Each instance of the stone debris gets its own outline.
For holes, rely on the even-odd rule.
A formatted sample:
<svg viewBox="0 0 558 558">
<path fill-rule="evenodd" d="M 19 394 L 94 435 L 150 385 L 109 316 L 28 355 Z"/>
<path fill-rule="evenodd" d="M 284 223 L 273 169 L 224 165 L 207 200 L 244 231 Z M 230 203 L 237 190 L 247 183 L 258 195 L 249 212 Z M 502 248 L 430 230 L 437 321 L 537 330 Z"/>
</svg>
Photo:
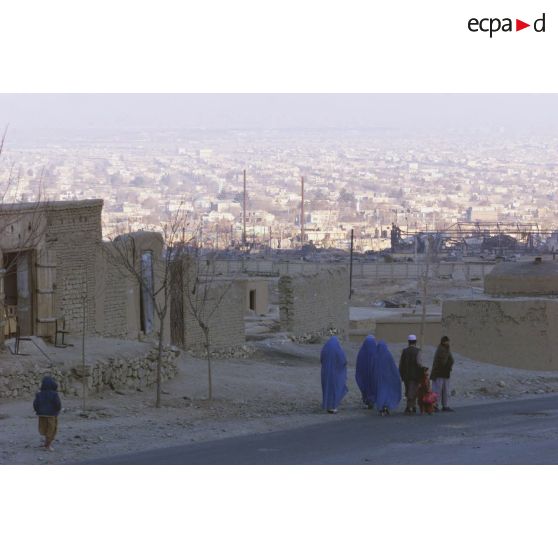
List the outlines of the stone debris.
<svg viewBox="0 0 558 558">
<path fill-rule="evenodd" d="M 294 342 L 298 344 L 319 344 L 324 342 L 330 337 L 334 335 L 342 335 L 342 332 L 336 328 L 326 328 L 317 332 L 300 335 L 297 336 L 293 335 L 289 335 L 289 339 Z"/>
<path fill-rule="evenodd" d="M 211 349 L 211 358 L 219 360 L 236 359 L 246 359 L 251 357 L 257 350 L 255 346 L 251 344 L 245 344 L 223 348 Z M 197 348 L 193 348 L 187 351 L 189 355 L 193 356 L 195 358 L 206 359 L 206 352 L 205 348 Z"/>
</svg>

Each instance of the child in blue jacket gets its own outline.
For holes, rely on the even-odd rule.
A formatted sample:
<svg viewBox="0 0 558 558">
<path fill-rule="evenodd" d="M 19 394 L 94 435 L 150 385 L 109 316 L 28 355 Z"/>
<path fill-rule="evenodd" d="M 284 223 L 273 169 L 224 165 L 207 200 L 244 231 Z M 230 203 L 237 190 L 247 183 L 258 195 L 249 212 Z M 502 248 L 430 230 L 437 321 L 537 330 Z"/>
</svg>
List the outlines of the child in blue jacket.
<svg viewBox="0 0 558 558">
<path fill-rule="evenodd" d="M 45 376 L 42 381 L 40 390 L 36 395 L 33 405 L 35 411 L 39 418 L 39 425 L 38 423 L 39 433 L 45 438 L 44 443 L 45 450 L 53 451 L 52 443 L 56 435 L 58 426 L 58 418 L 61 408 L 61 402 L 57 390 L 58 387 L 56 381 L 51 376 Z"/>
</svg>

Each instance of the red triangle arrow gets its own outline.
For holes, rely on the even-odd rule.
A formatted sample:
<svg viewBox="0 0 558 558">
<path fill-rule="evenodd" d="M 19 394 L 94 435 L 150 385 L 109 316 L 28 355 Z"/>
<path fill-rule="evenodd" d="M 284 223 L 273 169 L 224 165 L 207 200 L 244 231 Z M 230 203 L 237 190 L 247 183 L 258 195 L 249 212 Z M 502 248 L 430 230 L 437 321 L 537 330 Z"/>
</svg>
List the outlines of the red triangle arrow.
<svg viewBox="0 0 558 558">
<path fill-rule="evenodd" d="M 518 19 L 516 19 L 516 31 L 519 31 L 528 27 L 530 27 L 530 24 L 528 24 Z"/>
</svg>

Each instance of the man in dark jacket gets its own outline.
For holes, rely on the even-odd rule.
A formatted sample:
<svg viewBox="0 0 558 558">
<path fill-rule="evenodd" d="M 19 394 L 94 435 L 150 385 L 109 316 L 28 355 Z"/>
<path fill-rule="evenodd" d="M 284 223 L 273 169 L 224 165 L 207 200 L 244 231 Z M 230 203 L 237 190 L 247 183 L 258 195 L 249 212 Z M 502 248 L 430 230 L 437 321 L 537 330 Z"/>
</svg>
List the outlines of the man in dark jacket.
<svg viewBox="0 0 558 558">
<path fill-rule="evenodd" d="M 61 402 L 57 390 L 57 383 L 51 376 L 45 376 L 42 381 L 40 390 L 36 395 L 33 404 L 34 409 L 39 418 L 39 433 L 45 437 L 44 444 L 45 449 L 52 451 L 52 443 L 57 433 L 58 421 L 57 419 L 61 409 Z"/>
<path fill-rule="evenodd" d="M 449 406 L 449 383 L 451 371 L 454 363 L 454 360 L 450 350 L 450 342 L 449 337 L 443 336 L 434 356 L 431 377 L 434 391 L 438 394 L 439 399 L 441 396 L 442 407 L 442 411 L 449 412 L 454 411 Z"/>
<path fill-rule="evenodd" d="M 407 401 L 405 412 L 407 414 L 416 413 L 417 395 L 418 386 L 425 371 L 428 370 L 422 363 L 420 350 L 416 345 L 417 342 L 416 335 L 408 335 L 408 347 L 403 350 L 400 359 L 399 370 L 401 378 L 405 386 L 405 394 Z"/>
</svg>

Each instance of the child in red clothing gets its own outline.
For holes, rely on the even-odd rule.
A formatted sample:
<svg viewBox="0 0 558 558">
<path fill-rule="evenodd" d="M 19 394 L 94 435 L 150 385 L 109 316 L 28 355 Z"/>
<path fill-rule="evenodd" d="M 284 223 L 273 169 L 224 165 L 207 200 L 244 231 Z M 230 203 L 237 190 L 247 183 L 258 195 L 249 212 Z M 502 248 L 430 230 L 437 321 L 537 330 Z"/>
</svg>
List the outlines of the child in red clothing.
<svg viewBox="0 0 558 558">
<path fill-rule="evenodd" d="M 438 397 L 437 393 L 433 392 L 431 388 L 431 384 L 428 373 L 426 368 L 424 372 L 417 391 L 417 399 L 421 415 L 425 412 L 428 414 L 433 414 Z"/>
</svg>

